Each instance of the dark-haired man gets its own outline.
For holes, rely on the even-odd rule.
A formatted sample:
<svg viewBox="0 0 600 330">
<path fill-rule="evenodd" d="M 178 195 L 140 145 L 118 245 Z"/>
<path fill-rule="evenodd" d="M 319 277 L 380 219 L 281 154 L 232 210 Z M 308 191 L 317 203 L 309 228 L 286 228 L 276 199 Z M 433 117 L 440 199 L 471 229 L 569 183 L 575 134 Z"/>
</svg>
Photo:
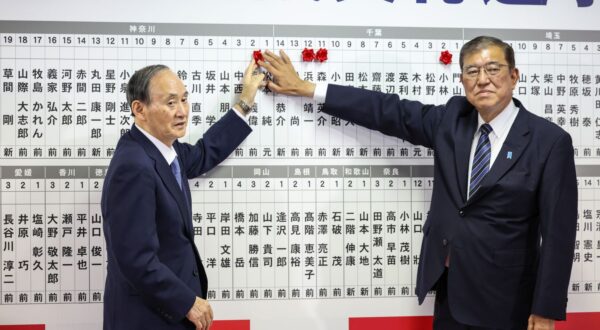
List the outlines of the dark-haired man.
<svg viewBox="0 0 600 330">
<path fill-rule="evenodd" d="M 314 98 L 319 102 L 324 102 L 323 112 L 434 150 L 434 185 L 429 213 L 423 229 L 423 236 L 417 280 L 417 295 L 421 304 L 429 290 L 436 290 L 434 329 L 554 329 L 554 320 L 565 319 L 568 285 L 573 258 L 577 210 L 577 189 L 573 147 L 570 135 L 554 124 L 531 113 L 512 95 L 519 76 L 515 63 L 513 49 L 503 41 L 492 37 L 478 37 L 466 43 L 460 51 L 461 81 L 467 97 L 453 96 L 445 105 L 426 105 L 416 101 L 402 100 L 394 95 L 329 84 L 314 84 L 300 79 L 284 51 L 278 56 L 269 51 L 264 55 L 266 62 L 258 62 L 274 76 L 268 87 L 275 92 Z"/>
</svg>

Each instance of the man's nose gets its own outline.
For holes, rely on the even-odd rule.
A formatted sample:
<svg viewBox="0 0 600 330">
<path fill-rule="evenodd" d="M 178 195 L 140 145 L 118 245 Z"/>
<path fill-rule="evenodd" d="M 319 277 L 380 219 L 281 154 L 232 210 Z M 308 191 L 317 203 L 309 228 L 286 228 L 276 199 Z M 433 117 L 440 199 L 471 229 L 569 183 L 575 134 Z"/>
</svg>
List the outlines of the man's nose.
<svg viewBox="0 0 600 330">
<path fill-rule="evenodd" d="M 183 102 L 178 102 L 176 114 L 178 116 L 185 116 L 187 113 L 187 102 L 185 102 L 181 101 Z"/>
<path fill-rule="evenodd" d="M 490 81 L 489 76 L 486 70 L 482 67 L 479 71 L 477 76 L 476 81 L 479 84 L 486 84 Z"/>
</svg>

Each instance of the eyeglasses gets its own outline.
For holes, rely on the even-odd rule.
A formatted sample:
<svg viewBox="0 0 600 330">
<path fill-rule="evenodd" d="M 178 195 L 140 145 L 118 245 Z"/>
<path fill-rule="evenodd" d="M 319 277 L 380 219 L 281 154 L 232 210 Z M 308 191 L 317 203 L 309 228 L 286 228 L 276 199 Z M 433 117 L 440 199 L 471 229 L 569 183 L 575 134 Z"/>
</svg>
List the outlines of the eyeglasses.
<svg viewBox="0 0 600 330">
<path fill-rule="evenodd" d="M 502 64 L 494 62 L 490 62 L 482 66 L 470 66 L 463 70 L 463 76 L 469 79 L 478 79 L 479 75 L 482 68 L 488 77 L 493 77 L 499 74 L 502 68 L 509 65 L 505 64 Z"/>
</svg>

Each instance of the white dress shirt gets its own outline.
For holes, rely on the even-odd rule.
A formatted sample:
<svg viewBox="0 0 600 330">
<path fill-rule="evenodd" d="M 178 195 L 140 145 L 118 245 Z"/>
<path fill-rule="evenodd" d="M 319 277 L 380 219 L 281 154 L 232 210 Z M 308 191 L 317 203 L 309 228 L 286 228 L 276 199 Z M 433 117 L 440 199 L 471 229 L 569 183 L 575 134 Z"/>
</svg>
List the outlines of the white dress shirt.
<svg viewBox="0 0 600 330">
<path fill-rule="evenodd" d="M 175 150 L 172 145 L 170 147 L 166 145 L 161 141 L 143 129 L 141 127 L 134 124 L 153 144 L 158 149 L 161 154 L 165 159 L 169 165 L 176 159 L 177 155 L 177 154 Z"/>
<path fill-rule="evenodd" d="M 488 135 L 491 146 L 490 170 L 492 168 L 493 164 L 497 157 L 516 118 L 519 111 L 519 109 L 512 100 L 506 108 L 497 115 L 493 120 L 488 123 L 492 128 L 492 131 Z M 467 199 L 469 198 L 470 184 L 470 180 L 472 168 L 472 164 L 478 141 L 481 134 L 479 129 L 485 122 L 479 113 L 478 116 L 478 125 L 472 141 L 469 163 L 469 170 L 467 178 Z M 506 157 L 510 157 L 507 154 Z"/>
</svg>

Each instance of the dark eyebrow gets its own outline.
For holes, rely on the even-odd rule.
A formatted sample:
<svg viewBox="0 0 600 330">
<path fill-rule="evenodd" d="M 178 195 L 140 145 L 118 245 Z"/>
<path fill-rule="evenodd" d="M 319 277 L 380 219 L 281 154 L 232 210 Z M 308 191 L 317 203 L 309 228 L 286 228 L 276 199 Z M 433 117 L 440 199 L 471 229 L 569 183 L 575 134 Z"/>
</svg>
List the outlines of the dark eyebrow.
<svg viewBox="0 0 600 330">
<path fill-rule="evenodd" d="M 500 62 L 496 61 L 492 61 L 485 63 L 484 66 L 486 65 L 493 64 L 500 64 Z M 466 68 L 479 67 L 479 66 L 472 64 L 473 65 L 468 65 L 464 67 Z"/>
</svg>

